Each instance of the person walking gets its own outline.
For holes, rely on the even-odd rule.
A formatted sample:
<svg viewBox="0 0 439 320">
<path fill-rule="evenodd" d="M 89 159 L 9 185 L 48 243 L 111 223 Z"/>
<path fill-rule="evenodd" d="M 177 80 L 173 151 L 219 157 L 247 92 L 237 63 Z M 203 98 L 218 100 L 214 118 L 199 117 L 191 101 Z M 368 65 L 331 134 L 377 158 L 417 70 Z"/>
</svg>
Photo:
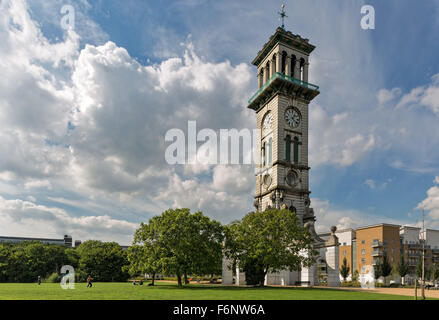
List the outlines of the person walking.
<svg viewBox="0 0 439 320">
<path fill-rule="evenodd" d="M 37 281 L 38 285 L 42 284 L 41 283 L 41 276 L 38 276 Z"/>
<path fill-rule="evenodd" d="M 92 287 L 92 281 L 93 279 L 90 274 L 89 274 L 87 278 L 87 288 Z"/>
</svg>

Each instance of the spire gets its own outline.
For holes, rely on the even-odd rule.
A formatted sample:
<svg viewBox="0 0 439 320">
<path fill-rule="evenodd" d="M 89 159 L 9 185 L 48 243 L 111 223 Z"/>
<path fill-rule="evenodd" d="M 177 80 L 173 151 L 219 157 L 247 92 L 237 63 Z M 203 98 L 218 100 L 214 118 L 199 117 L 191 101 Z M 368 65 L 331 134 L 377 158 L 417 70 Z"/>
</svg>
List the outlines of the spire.
<svg viewBox="0 0 439 320">
<path fill-rule="evenodd" d="M 281 28 L 284 29 L 284 18 L 289 16 L 286 15 L 285 6 L 285 4 L 282 4 L 281 7 L 281 12 L 278 12 L 279 16 L 280 15 L 282 23 Z"/>
</svg>

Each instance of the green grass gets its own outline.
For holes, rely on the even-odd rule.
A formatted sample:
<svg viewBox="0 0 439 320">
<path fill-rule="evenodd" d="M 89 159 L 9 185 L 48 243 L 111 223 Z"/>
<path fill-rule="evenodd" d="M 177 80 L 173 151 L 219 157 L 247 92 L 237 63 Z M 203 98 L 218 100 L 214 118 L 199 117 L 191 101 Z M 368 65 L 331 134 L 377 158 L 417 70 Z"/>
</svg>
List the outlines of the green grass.
<svg viewBox="0 0 439 320">
<path fill-rule="evenodd" d="M 179 288 L 174 284 L 163 282 L 157 283 L 154 287 L 145 285 L 141 286 L 134 286 L 129 283 L 102 283 L 96 282 L 92 288 L 86 288 L 86 283 L 76 283 L 74 290 L 62 290 L 59 284 L 44 283 L 39 286 L 35 284 L 13 283 L 0 283 L 0 300 L 9 300 L 13 299 L 26 300 L 104 300 L 112 299 L 119 300 L 242 300 L 412 300 L 412 297 L 396 295 L 391 295 L 366 292 L 355 292 L 330 289 L 308 288 L 293 288 L 271 287 L 258 288 L 242 287 L 225 287 L 218 285 L 189 285 Z"/>
</svg>

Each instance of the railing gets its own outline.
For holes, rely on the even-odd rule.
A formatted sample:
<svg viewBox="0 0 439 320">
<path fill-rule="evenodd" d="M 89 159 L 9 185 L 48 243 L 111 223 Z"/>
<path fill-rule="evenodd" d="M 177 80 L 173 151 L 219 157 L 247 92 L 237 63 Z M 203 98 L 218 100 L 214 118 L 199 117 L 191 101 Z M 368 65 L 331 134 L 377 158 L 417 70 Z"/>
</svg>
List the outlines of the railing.
<svg viewBox="0 0 439 320">
<path fill-rule="evenodd" d="M 373 250 L 372 255 L 373 256 L 379 256 L 383 254 L 381 251 L 377 250 Z"/>
<path fill-rule="evenodd" d="M 372 245 L 370 246 L 375 247 L 382 246 L 383 244 L 382 242 L 375 240 L 373 242 L 372 240 Z"/>
<path fill-rule="evenodd" d="M 307 88 L 312 90 L 316 90 L 316 92 L 319 88 L 319 87 L 315 85 L 292 77 L 284 74 L 283 73 L 275 72 L 272 77 L 264 83 L 264 85 L 249 99 L 248 103 L 251 104 L 261 92 L 263 92 L 276 78 L 280 78 L 282 79 L 290 82 Z"/>
</svg>

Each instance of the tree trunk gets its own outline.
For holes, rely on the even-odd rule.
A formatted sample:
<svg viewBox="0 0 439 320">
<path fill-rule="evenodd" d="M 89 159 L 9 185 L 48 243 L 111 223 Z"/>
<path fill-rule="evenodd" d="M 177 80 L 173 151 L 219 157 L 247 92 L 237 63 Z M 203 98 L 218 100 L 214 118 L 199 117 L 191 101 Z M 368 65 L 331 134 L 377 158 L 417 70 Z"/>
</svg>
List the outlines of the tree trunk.
<svg viewBox="0 0 439 320">
<path fill-rule="evenodd" d="M 182 286 L 181 275 L 180 273 L 177 273 L 177 279 L 179 288 L 180 287 Z"/>
<path fill-rule="evenodd" d="M 152 281 L 151 285 L 154 286 L 155 280 L 155 273 L 153 273 L 152 276 Z"/>
<path fill-rule="evenodd" d="M 184 282 L 185 284 L 189 284 L 189 280 L 188 279 L 187 274 L 188 273 L 184 272 Z"/>
</svg>

